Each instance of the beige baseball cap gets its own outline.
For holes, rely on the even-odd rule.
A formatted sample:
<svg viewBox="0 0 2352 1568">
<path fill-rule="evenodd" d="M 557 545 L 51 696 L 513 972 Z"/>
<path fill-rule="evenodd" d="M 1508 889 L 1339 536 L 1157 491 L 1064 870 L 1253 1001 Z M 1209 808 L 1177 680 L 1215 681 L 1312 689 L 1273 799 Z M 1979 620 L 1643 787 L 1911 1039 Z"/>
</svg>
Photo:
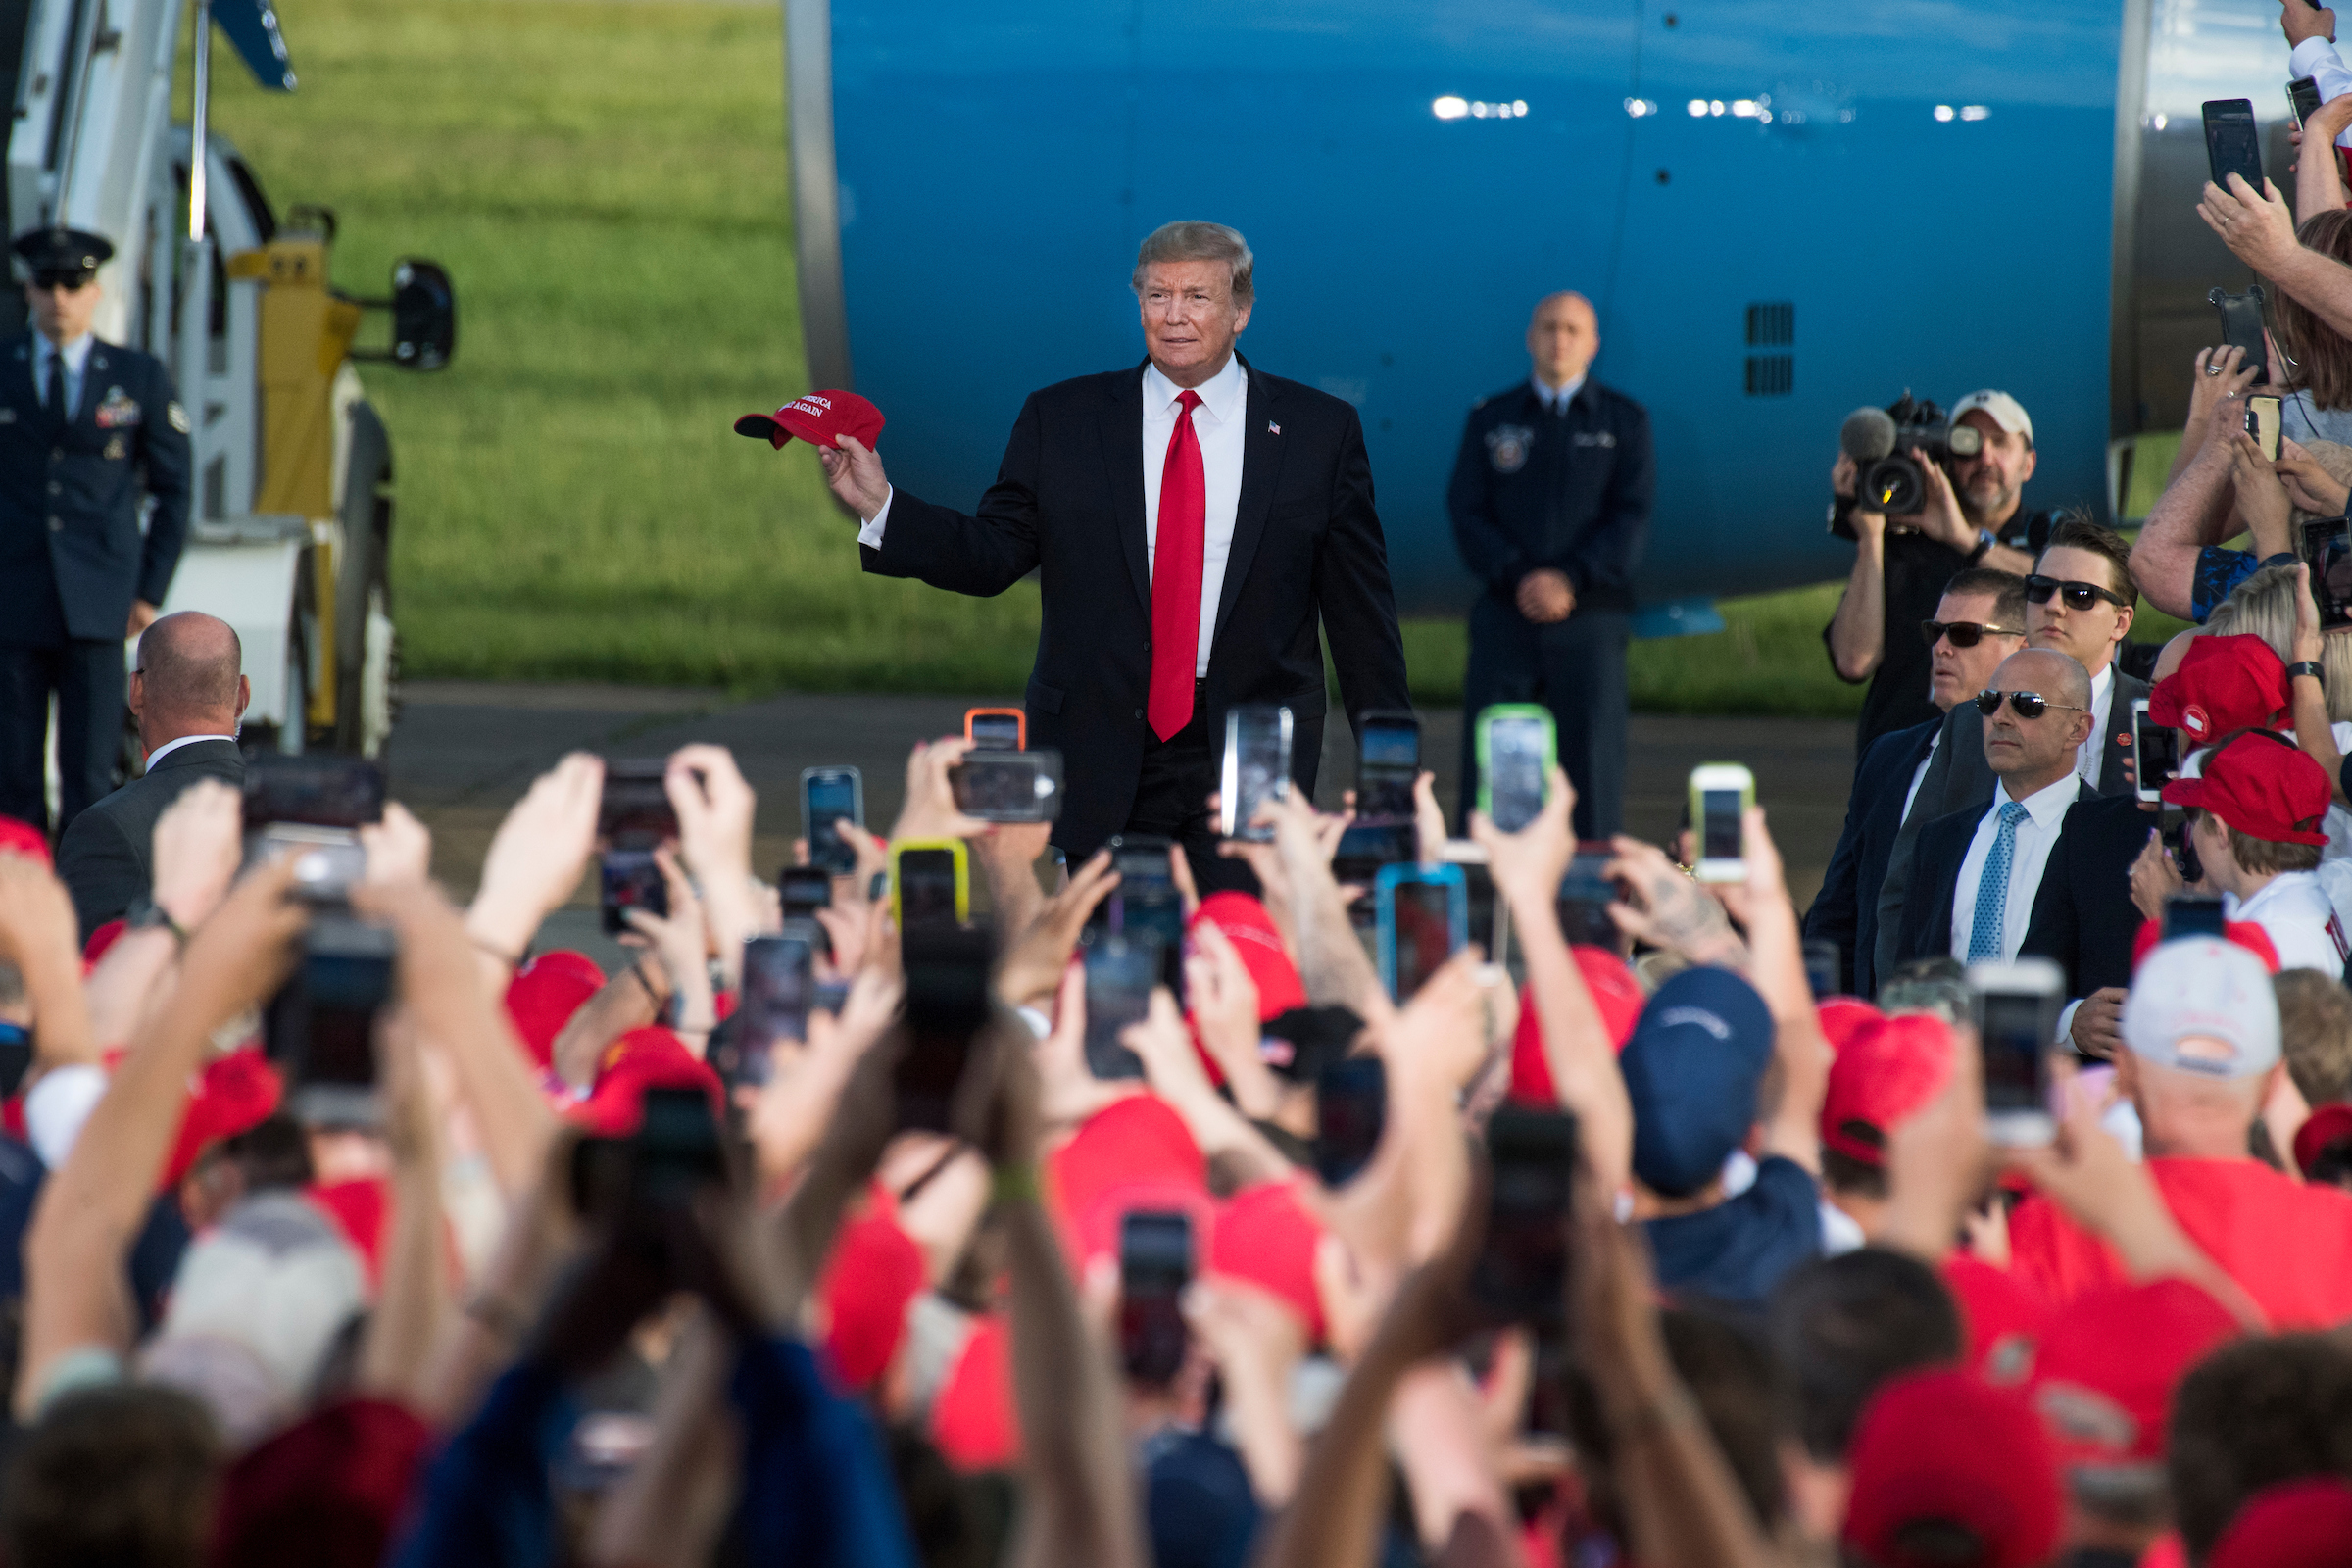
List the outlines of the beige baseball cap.
<svg viewBox="0 0 2352 1568">
<path fill-rule="evenodd" d="M 2032 419 L 2019 402 L 2005 392 L 1989 388 L 1974 392 L 1961 399 L 1952 409 L 1950 418 L 1956 425 L 1963 416 L 1973 411 L 1985 412 L 2000 428 L 2011 434 L 2023 435 L 2030 444 L 2034 438 Z"/>
</svg>

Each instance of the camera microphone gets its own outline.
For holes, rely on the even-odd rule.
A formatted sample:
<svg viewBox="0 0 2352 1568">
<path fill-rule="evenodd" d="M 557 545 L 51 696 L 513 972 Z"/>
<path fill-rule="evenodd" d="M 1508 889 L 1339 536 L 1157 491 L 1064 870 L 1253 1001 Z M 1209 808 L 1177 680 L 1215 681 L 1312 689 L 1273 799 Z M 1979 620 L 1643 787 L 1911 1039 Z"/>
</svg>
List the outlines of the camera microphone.
<svg viewBox="0 0 2352 1568">
<path fill-rule="evenodd" d="M 1876 407 L 1865 406 L 1856 410 L 1846 417 L 1840 429 L 1839 442 L 1842 452 L 1854 460 L 1858 466 L 1867 465 L 1889 455 L 1895 449 L 1896 423 L 1885 411 Z"/>
</svg>

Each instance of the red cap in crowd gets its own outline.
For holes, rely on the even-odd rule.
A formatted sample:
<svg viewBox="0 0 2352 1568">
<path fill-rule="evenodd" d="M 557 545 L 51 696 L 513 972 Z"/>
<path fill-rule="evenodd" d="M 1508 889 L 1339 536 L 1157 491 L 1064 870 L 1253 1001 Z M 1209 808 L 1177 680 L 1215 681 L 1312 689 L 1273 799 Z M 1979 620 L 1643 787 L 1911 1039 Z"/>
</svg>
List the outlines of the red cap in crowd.
<svg viewBox="0 0 2352 1568">
<path fill-rule="evenodd" d="M 606 982 L 602 969 L 587 955 L 566 951 L 556 951 L 535 956 L 515 971 L 504 996 L 505 1005 L 518 1036 L 538 1066 L 550 1065 L 553 1042 L 572 1016 Z"/>
<path fill-rule="evenodd" d="M 1831 996 L 1816 1004 L 1817 1019 L 1827 1042 L 1834 1052 L 1842 1052 L 1848 1040 L 1865 1027 L 1883 1020 L 1886 1015 L 1870 1003 L 1854 997 Z"/>
<path fill-rule="evenodd" d="M 1638 979 L 1623 959 L 1605 949 L 1580 945 L 1571 951 L 1613 1048 L 1621 1051 L 1639 1021 L 1645 999 Z M 1543 1047 L 1542 1028 L 1530 987 L 1522 987 L 1513 1040 L 1509 1097 L 1516 1102 L 1556 1109 L 1556 1090 Z"/>
<path fill-rule="evenodd" d="M 10 816 L 0 815 L 0 854 L 14 854 L 36 859 L 46 866 L 52 863 L 51 850 L 45 834 L 31 824 Z"/>
<path fill-rule="evenodd" d="M 174 1189 L 209 1144 L 246 1132 L 269 1116 L 281 1101 L 281 1078 L 257 1048 L 247 1046 L 227 1053 L 207 1063 L 198 1075 L 185 1104 L 177 1140 L 159 1183 L 158 1193 Z"/>
<path fill-rule="evenodd" d="M 2010 1381 L 2023 1373 L 2051 1309 L 2045 1299 L 2009 1269 L 1995 1267 L 1971 1254 L 1955 1250 L 1941 1265 L 1940 1275 L 1958 1306 L 1964 1334 L 1963 1364 L 1998 1382 Z"/>
<path fill-rule="evenodd" d="M 1213 923 L 1234 948 L 1257 991 L 1259 1022 L 1264 1023 L 1288 1011 L 1307 1005 L 1308 1001 L 1300 975 L 1271 916 L 1258 899 L 1237 891 L 1220 891 L 1203 897 L 1195 919 Z"/>
<path fill-rule="evenodd" d="M 235 1460 L 222 1477 L 215 1518 L 211 1561 L 266 1568 L 299 1564 L 329 1568 L 361 1568 L 383 1561 L 408 1503 L 412 1486 L 433 1447 L 433 1434 L 423 1422 L 398 1403 L 373 1398 L 349 1398 L 327 1406 L 278 1432 Z"/>
<path fill-rule="evenodd" d="M 2225 924 L 2223 939 L 2254 954 L 2274 976 L 2279 971 L 2280 965 L 2276 947 L 2263 927 L 2252 921 L 2231 921 Z M 2143 923 L 2133 943 L 2132 966 L 2135 972 L 2148 955 L 2163 942 L 2162 921 L 2148 920 Z"/>
<path fill-rule="evenodd" d="M 2308 1179 L 2313 1168 L 2331 1144 L 2352 1138 L 2352 1104 L 2338 1102 L 2317 1106 L 2298 1128 L 2293 1139 L 2293 1156 L 2297 1167 Z"/>
<path fill-rule="evenodd" d="M 2264 842 L 2323 846 L 2328 841 L 2322 824 L 2332 795 L 2331 784 L 2321 765 L 2287 740 L 2266 731 L 2249 731 L 2207 757 L 2201 777 L 2176 780 L 2162 789 L 2165 802 L 2203 808 L 2245 835 Z"/>
<path fill-rule="evenodd" d="M 2352 1568 L 2352 1486 L 2335 1476 L 2309 1476 L 2269 1486 L 2254 1494 L 2231 1519 L 2207 1558 L 2208 1568 Z"/>
<path fill-rule="evenodd" d="M 886 1188 L 872 1187 L 873 1200 L 867 1211 L 845 1223 L 818 1287 L 827 1314 L 825 1345 L 842 1385 L 855 1392 L 866 1388 L 886 1371 L 904 1334 L 907 1309 L 927 1284 L 926 1260 L 919 1247 L 898 1223 L 896 1205 Z"/>
<path fill-rule="evenodd" d="M 1180 1116 L 1163 1102 L 1148 1094 L 1119 1099 L 1096 1113 L 1044 1163 L 1045 1188 L 1078 1273 L 1094 1258 L 1116 1255 L 1122 1216 L 1140 1210 L 1180 1210 L 1192 1216 L 1196 1258 L 1212 1254 L 1215 1208 L 1207 1190 L 1206 1160 Z"/>
<path fill-rule="evenodd" d="M 2069 1470 L 2157 1466 L 2164 1458 L 2166 1419 L 2173 1391 L 2191 1366 L 2242 1328 L 2207 1292 L 2184 1280 L 2167 1277 L 2143 1284 L 2096 1289 L 2072 1298 L 2053 1315 L 2040 1337 L 2034 1367 L 2033 1396 Z"/>
<path fill-rule="evenodd" d="M 2185 731 L 2194 746 L 2208 745 L 2233 730 L 2274 725 L 2290 710 L 2292 689 L 2281 659 L 2266 641 L 2254 635 L 2206 635 L 2193 638 L 2178 670 L 2153 686 L 2149 695 L 2149 715 L 2157 724 Z"/>
<path fill-rule="evenodd" d="M 1852 1492 L 1842 1539 L 1877 1568 L 1951 1568 L 1964 1561 L 1974 1568 L 2038 1568 L 2050 1559 L 2058 1544 L 2064 1512 L 2053 1446 L 2035 1414 L 2023 1397 L 1960 1370 L 1935 1369 L 1906 1374 L 1884 1385 L 1861 1417 L 1848 1455 Z M 1978 1544 L 1974 1556 L 1921 1555 L 1906 1544 L 1910 1526 L 1940 1522 L 1968 1532 Z"/>
<path fill-rule="evenodd" d="M 1838 1050 L 1831 1066 L 1820 1120 L 1820 1135 L 1825 1146 L 1872 1166 L 1884 1165 L 1885 1140 L 1898 1124 L 1923 1108 L 1949 1080 L 1953 1051 L 1950 1029 L 1939 1017 L 1910 1012 L 1856 1028 Z"/>
<path fill-rule="evenodd" d="M 1322 1341 L 1326 1326 L 1313 1264 L 1323 1229 L 1299 1200 L 1297 1189 L 1290 1182 L 1268 1182 L 1238 1192 L 1220 1210 L 1208 1257 L 1207 1272 L 1229 1277 L 1264 1290 L 1289 1305 L 1305 1323 L 1309 1347 Z"/>
<path fill-rule="evenodd" d="M 777 409 L 773 416 L 754 414 L 740 417 L 733 426 L 737 433 L 754 438 L 767 438 L 777 450 L 795 436 L 824 450 L 835 450 L 837 436 L 846 434 L 870 449 L 885 423 L 884 416 L 870 401 L 846 390 L 828 389 L 808 393 Z"/>
<path fill-rule="evenodd" d="M 723 1089 L 713 1069 L 693 1055 L 674 1032 L 657 1025 L 630 1030 L 606 1049 L 589 1098 L 574 1108 L 571 1115 L 591 1132 L 606 1137 L 625 1137 L 635 1132 L 642 1119 L 644 1094 L 653 1088 L 699 1088 L 710 1097 L 713 1112 L 724 1121 L 725 1103 Z"/>
<path fill-rule="evenodd" d="M 1008 1327 L 1001 1314 L 987 1313 L 972 1319 L 971 1329 L 931 1405 L 930 1438 L 948 1464 L 960 1473 L 971 1474 L 1008 1468 L 1021 1461 L 1022 1443 L 1012 1392 Z"/>
<path fill-rule="evenodd" d="M 371 1294 L 381 1285 L 384 1231 L 389 1209 L 389 1179 L 379 1175 L 315 1184 L 303 1194 L 316 1206 L 325 1212 L 360 1258 L 366 1270 Z"/>
</svg>

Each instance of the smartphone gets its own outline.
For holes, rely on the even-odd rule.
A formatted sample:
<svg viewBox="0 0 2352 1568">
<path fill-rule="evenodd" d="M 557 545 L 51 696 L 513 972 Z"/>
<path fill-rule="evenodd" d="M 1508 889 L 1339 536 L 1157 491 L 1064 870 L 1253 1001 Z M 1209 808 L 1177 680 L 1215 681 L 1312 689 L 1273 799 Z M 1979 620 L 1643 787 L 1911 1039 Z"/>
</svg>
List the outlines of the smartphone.
<svg viewBox="0 0 2352 1568">
<path fill-rule="evenodd" d="M 633 1140 L 630 1200 L 647 1207 L 672 1207 L 685 1203 L 700 1189 L 725 1184 L 728 1169 L 710 1095 L 696 1087 L 652 1087 L 643 1092 L 641 1124 Z"/>
<path fill-rule="evenodd" d="M 398 943 L 392 930 L 331 908 L 315 914 L 305 934 L 302 956 L 292 977 L 272 1001 L 264 1022 L 265 1054 L 278 1064 L 293 1086 L 292 1109 L 304 1121 L 372 1127 L 378 1120 L 373 1031 L 377 1015 L 393 995 Z"/>
<path fill-rule="evenodd" d="M 2161 940 L 2168 941 L 2188 936 L 2224 937 L 2226 933 L 2224 903 L 2220 897 L 2180 894 L 2166 899 Z"/>
<path fill-rule="evenodd" d="M 1337 1189 L 1356 1177 L 1372 1159 L 1385 1127 L 1387 1085 L 1384 1059 L 1374 1054 L 1341 1057 L 1324 1065 L 1316 1079 L 1317 1122 L 1312 1153 L 1318 1177 L 1326 1188 Z"/>
<path fill-rule="evenodd" d="M 1026 748 L 1026 721 L 1024 710 L 1009 708 L 973 708 L 965 713 L 964 736 L 975 750 L 1020 751 Z"/>
<path fill-rule="evenodd" d="M 1384 867 L 1375 881 L 1375 923 L 1381 980 L 1398 1004 L 1409 1000 L 1430 976 L 1468 942 L 1468 898 L 1464 873 L 1459 865 L 1444 864 L 1432 866 L 1395 865 Z"/>
<path fill-rule="evenodd" d="M 2244 428 L 2253 438 L 2267 460 L 2274 462 L 2278 458 L 2280 437 L 2280 397 L 2274 395 L 2249 393 L 2245 398 Z"/>
<path fill-rule="evenodd" d="M 1121 1291 L 1119 1330 L 1122 1360 L 1127 1377 L 1138 1383 L 1162 1387 L 1173 1380 L 1184 1362 L 1189 1333 L 1179 1303 L 1194 1274 L 1194 1246 L 1190 1216 L 1182 1211 L 1138 1211 L 1126 1213 L 1120 1222 L 1119 1256 Z"/>
<path fill-rule="evenodd" d="M 1124 1030 L 1147 1019 L 1152 991 L 1159 981 L 1161 943 L 1150 938 L 1113 935 L 1097 942 L 1085 952 L 1086 1024 L 1083 1054 L 1092 1076 L 1102 1081 L 1141 1080 L 1147 1075 L 1140 1057 L 1119 1040 Z"/>
<path fill-rule="evenodd" d="M 2223 347 L 2238 347 L 2242 354 L 2240 368 L 2251 366 L 2259 369 L 2256 384 L 2268 383 L 2268 341 L 2265 330 L 2266 294 L 2259 281 L 2240 293 L 2231 293 L 2218 286 L 2209 290 L 2208 301 L 2218 309 Z"/>
<path fill-rule="evenodd" d="M 1368 710 L 1362 715 L 1358 736 L 1358 757 L 1354 808 L 1356 824 L 1371 826 L 1412 823 L 1415 814 L 1414 786 L 1420 770 L 1421 734 L 1419 717 L 1407 710 Z"/>
<path fill-rule="evenodd" d="M 901 1129 L 950 1133 L 957 1090 L 980 1052 L 990 1008 L 989 981 L 997 951 L 989 927 L 918 922 L 902 929 L 902 953 L 906 981 L 906 1014 L 908 1042 L 893 1076 Z"/>
<path fill-rule="evenodd" d="M 814 960 L 818 947 L 816 927 L 807 920 L 787 920 L 778 935 L 750 938 L 744 945 L 738 1029 L 745 1068 L 733 1080 L 755 1084 L 767 1082 L 767 1048 L 777 1040 L 806 1042 L 808 1015 L 815 998 Z"/>
<path fill-rule="evenodd" d="M 1506 1102 L 1495 1110 L 1486 1132 L 1492 1177 L 1485 1237 L 1468 1281 L 1470 1298 L 1490 1323 L 1556 1327 L 1564 1322 L 1569 1250 L 1567 1237 L 1579 1150 L 1577 1121 L 1570 1113 L 1554 1109 L 1538 1109 Z"/>
<path fill-rule="evenodd" d="M 1515 704 L 1491 706 L 1478 714 L 1476 734 L 1476 753 L 1480 775 L 1478 806 L 1498 832 L 1516 833 L 1541 814 L 1547 797 L 1548 775 L 1556 760 L 1556 731 L 1551 713 L 1540 705 Z"/>
<path fill-rule="evenodd" d="M 1344 830 L 1332 861 L 1334 878 L 1342 884 L 1369 886 L 1384 865 L 1416 861 L 1419 853 L 1417 829 L 1411 820 L 1378 824 L 1352 823 Z"/>
<path fill-rule="evenodd" d="M 956 808 L 979 820 L 1009 823 L 1049 822 L 1057 818 L 1061 802 L 1062 755 L 1054 749 L 1006 750 L 972 751 L 949 771 Z"/>
<path fill-rule="evenodd" d="M 1293 714 L 1288 707 L 1256 706 L 1234 707 L 1227 714 L 1220 783 L 1221 834 L 1227 838 L 1254 842 L 1272 842 L 1273 828 L 1253 824 L 1255 815 L 1264 802 L 1288 798 L 1292 780 Z"/>
<path fill-rule="evenodd" d="M 788 866 L 780 871 L 778 881 L 781 911 L 785 919 L 811 919 L 815 910 L 831 907 L 832 874 L 816 866 Z"/>
<path fill-rule="evenodd" d="M 670 913 L 667 884 L 651 849 L 612 849 L 600 856 L 600 909 L 602 929 L 613 937 L 635 929 L 624 916 L 632 907 L 665 919 Z"/>
<path fill-rule="evenodd" d="M 961 840 L 907 841 L 892 847 L 892 913 L 902 932 L 918 925 L 959 925 L 968 919 L 969 880 L 967 851 Z"/>
<path fill-rule="evenodd" d="M 1182 964 L 1186 926 L 1181 891 L 1177 885 L 1170 857 L 1173 841 L 1157 835 L 1120 835 L 1107 840 L 1121 881 L 1104 905 L 1108 914 L 1104 932 L 1157 947 L 1158 983 L 1168 986 L 1181 1006 L 1186 997 Z"/>
<path fill-rule="evenodd" d="M 274 821 L 255 835 L 250 863 L 267 864 L 289 858 L 293 865 L 295 897 L 315 905 L 346 904 L 350 889 L 365 880 L 366 853 L 352 830 Z"/>
<path fill-rule="evenodd" d="M 859 827 L 864 825 L 861 775 L 855 766 L 823 766 L 805 769 L 801 776 L 804 829 L 811 866 L 832 875 L 847 875 L 856 870 L 858 859 L 855 847 L 841 837 L 836 824 L 845 819 Z"/>
<path fill-rule="evenodd" d="M 380 822 L 386 796 L 383 768 L 367 759 L 323 754 L 252 753 L 246 757 L 243 783 L 243 822 L 248 831 L 278 822 L 346 829 Z"/>
<path fill-rule="evenodd" d="M 2287 84 L 2286 91 L 2292 117 L 2298 128 L 2302 127 L 2310 117 L 2322 107 L 2323 100 L 2313 77 L 2306 76 L 2296 78 Z"/>
<path fill-rule="evenodd" d="M 608 760 L 599 811 L 599 835 L 611 846 L 625 849 L 649 849 L 678 836 L 678 820 L 665 789 L 666 760 Z"/>
<path fill-rule="evenodd" d="M 2178 733 L 2170 727 L 2152 721 L 2149 716 L 2149 699 L 2135 699 L 2132 707 L 2132 746 L 2136 780 L 2135 797 L 2143 803 L 2161 803 L 2161 789 L 2179 770 L 2180 761 Z"/>
<path fill-rule="evenodd" d="M 2312 591 L 2324 631 L 2352 623 L 2352 533 L 2348 533 L 2345 518 L 2320 518 L 2303 524 L 2301 558 L 2309 564 Z"/>
<path fill-rule="evenodd" d="M 1581 841 L 1560 885 L 1554 904 L 1565 940 L 1572 946 L 1596 947 L 1622 953 L 1624 937 L 1607 912 L 1609 906 L 1619 900 L 1618 888 L 1606 876 L 1606 867 L 1615 858 L 1613 847 L 1605 841 Z"/>
<path fill-rule="evenodd" d="M 1980 1035 L 1987 1137 L 1992 1143 L 2012 1147 L 2047 1146 L 2056 1135 L 2050 1101 L 2050 1057 L 2064 998 L 2064 972 L 2050 959 L 2029 956 L 2007 961 L 1988 961 L 1970 964 L 1967 971 Z"/>
<path fill-rule="evenodd" d="M 1819 1002 L 1841 994 L 1842 952 L 1836 943 L 1817 938 L 1808 938 L 1802 942 L 1802 959 L 1809 989 L 1814 1000 Z"/>
<path fill-rule="evenodd" d="M 1749 769 L 1738 763 L 1705 763 L 1693 769 L 1690 777 L 1690 812 L 1697 843 L 1696 879 L 1703 883 L 1736 883 L 1745 881 L 1744 812 L 1755 801 L 1754 779 Z"/>
<path fill-rule="evenodd" d="M 2201 107 L 2212 181 L 2226 192 L 2230 189 L 2227 177 L 2233 172 L 2244 177 L 2257 196 L 2265 190 L 2260 155 L 2259 132 L 2250 99 L 2206 100 Z"/>
<path fill-rule="evenodd" d="M 2162 807 L 2159 819 L 2161 833 L 2167 848 L 2171 851 L 2176 867 L 2184 882 L 2194 884 L 2204 881 L 2201 858 L 2195 847 L 2192 828 L 2185 808 L 2167 803 Z"/>
</svg>

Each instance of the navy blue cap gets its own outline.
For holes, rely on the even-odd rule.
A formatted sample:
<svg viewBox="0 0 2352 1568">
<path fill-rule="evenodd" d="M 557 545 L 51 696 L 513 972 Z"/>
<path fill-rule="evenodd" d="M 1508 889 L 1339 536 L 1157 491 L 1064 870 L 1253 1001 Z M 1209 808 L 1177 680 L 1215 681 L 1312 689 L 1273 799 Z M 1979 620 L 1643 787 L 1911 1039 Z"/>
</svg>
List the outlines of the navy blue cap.
<svg viewBox="0 0 2352 1568">
<path fill-rule="evenodd" d="M 92 274 L 114 255 L 115 247 L 102 236 L 63 226 L 51 226 L 27 231 L 16 237 L 11 248 L 32 273 L 60 272 Z"/>
<path fill-rule="evenodd" d="M 1775 1027 L 1768 1007 L 1748 981 L 1724 969 L 1694 968 L 1673 976 L 1650 998 L 1619 1058 L 1635 1120 L 1632 1171 L 1646 1187 L 1666 1198 L 1688 1197 L 1714 1179 L 1730 1154 L 1743 1144 L 1755 1119 L 1758 1088 L 1774 1052 Z"/>
</svg>

